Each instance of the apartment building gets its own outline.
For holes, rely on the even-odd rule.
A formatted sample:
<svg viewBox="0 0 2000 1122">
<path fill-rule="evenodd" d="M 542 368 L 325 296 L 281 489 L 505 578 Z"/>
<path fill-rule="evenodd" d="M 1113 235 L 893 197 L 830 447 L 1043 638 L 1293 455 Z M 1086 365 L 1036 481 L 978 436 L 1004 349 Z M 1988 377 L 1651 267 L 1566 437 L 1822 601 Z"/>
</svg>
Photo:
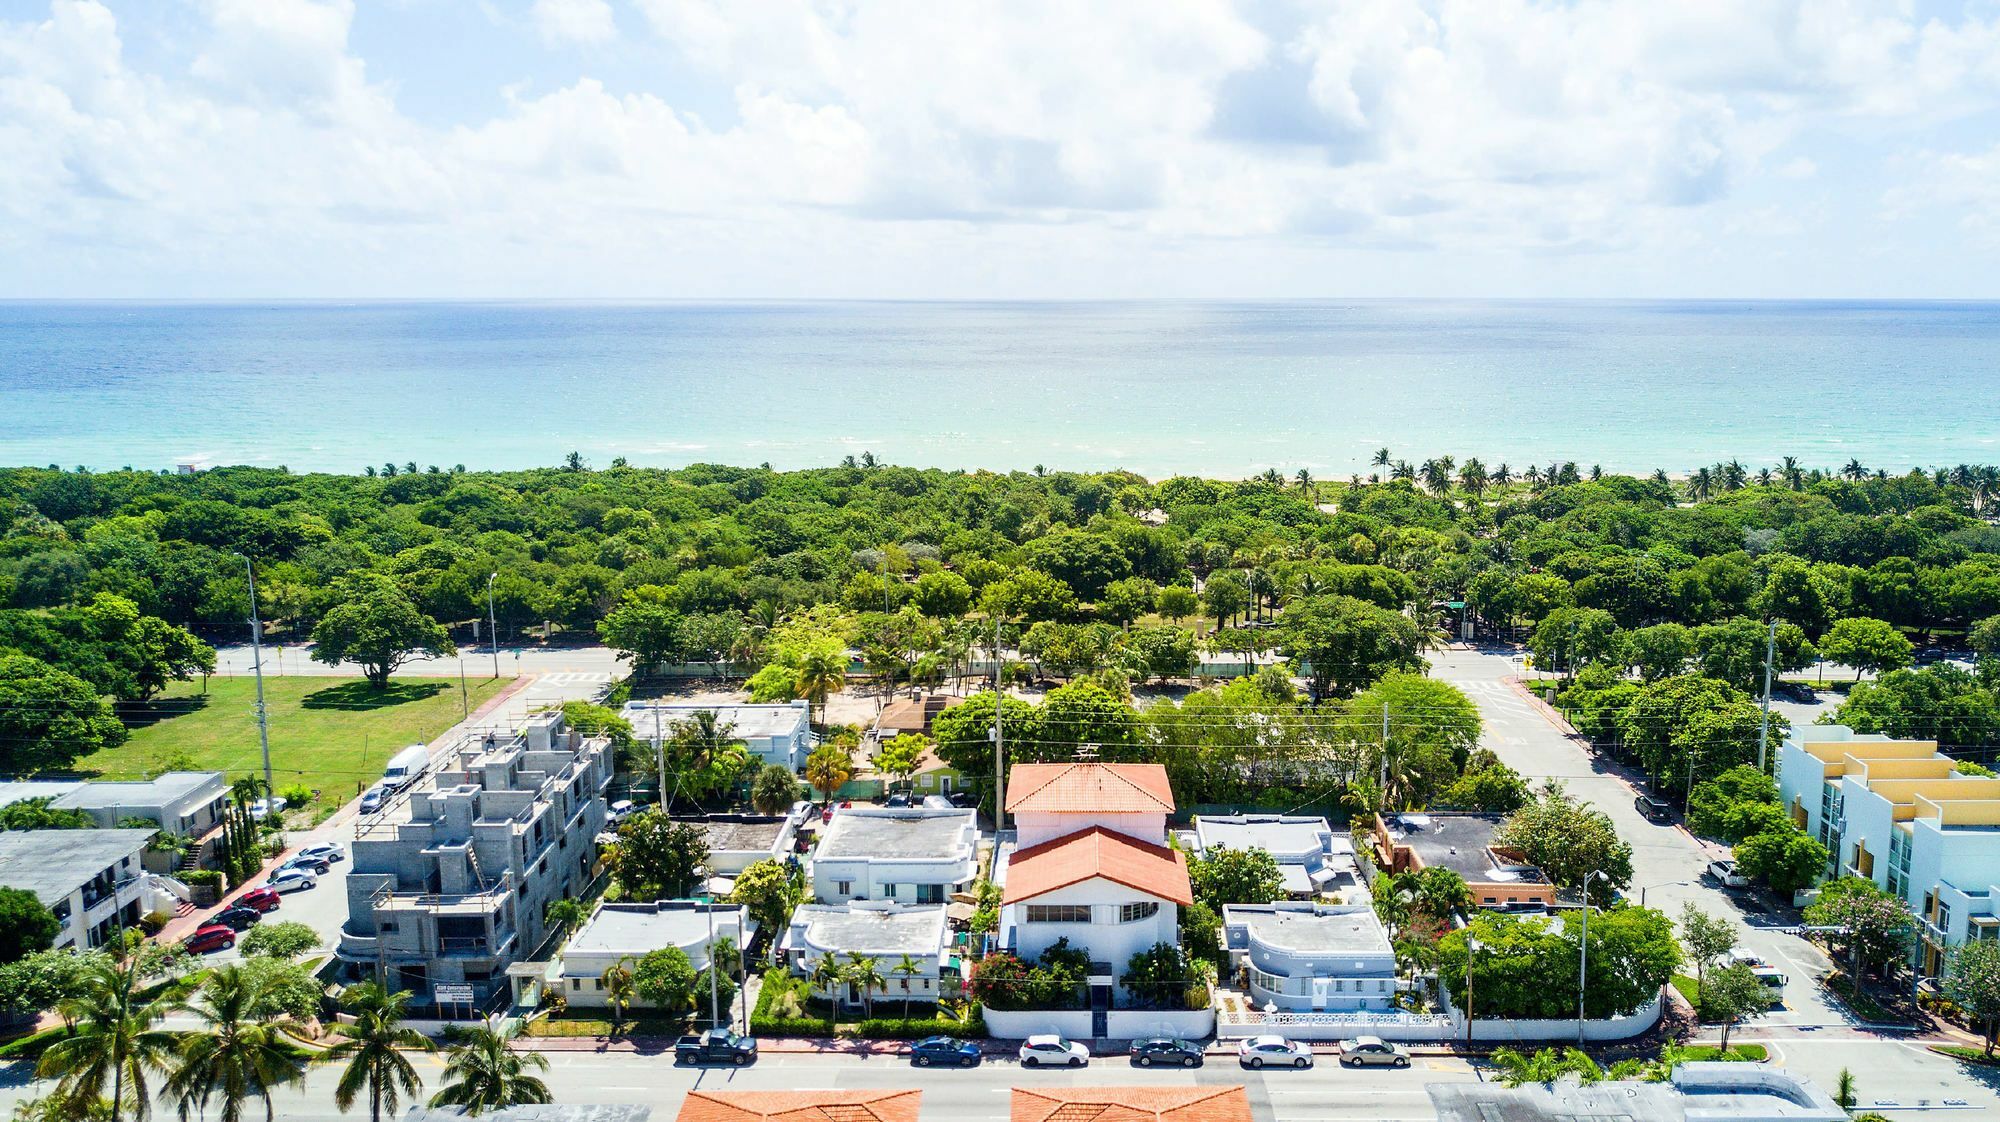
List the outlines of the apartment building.
<svg viewBox="0 0 2000 1122">
<path fill-rule="evenodd" d="M 453 746 L 429 776 L 356 831 L 347 883 L 349 914 L 337 951 L 352 977 L 384 976 L 392 987 L 410 990 L 418 1002 L 480 1007 L 507 988 L 506 966 L 536 950 L 546 934 L 545 909 L 552 900 L 580 895 L 599 863 L 595 838 L 605 824 L 604 791 L 612 776 L 613 760 L 608 738 L 585 738 L 553 711 L 534 715 L 513 735 L 472 734 Z"/>
<path fill-rule="evenodd" d="M 1862 876 L 1905 901 L 1921 922 L 1917 964 L 1920 973 L 1930 977 L 1942 972 L 1949 949 L 1969 939 L 2000 939 L 2000 917 L 1994 906 L 2000 894 L 2000 778 L 1964 776 L 1933 741 L 1896 740 L 1835 725 L 1806 725 L 1795 730 L 1780 749 L 1776 765 L 1781 801 L 1796 824 L 1827 847 L 1830 857 L 1828 876 Z"/>
<path fill-rule="evenodd" d="M 153 890 L 141 864 L 141 855 L 156 831 L 151 829 L 110 829 L 0 831 L 0 887 L 32 891 L 62 924 L 53 945 L 85 950 L 100 946 L 116 929 L 137 926 L 142 916 L 155 907 L 170 906 Z"/>
</svg>

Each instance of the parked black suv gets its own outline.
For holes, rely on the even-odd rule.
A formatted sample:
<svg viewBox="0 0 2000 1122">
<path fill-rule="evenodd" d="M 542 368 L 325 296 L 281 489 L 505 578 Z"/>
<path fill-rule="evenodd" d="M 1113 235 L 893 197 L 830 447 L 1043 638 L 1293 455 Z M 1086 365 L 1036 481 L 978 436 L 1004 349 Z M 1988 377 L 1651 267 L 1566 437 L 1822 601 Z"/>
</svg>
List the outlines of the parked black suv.
<svg viewBox="0 0 2000 1122">
<path fill-rule="evenodd" d="M 1664 800 L 1641 793 L 1635 799 L 1635 808 L 1648 820 L 1658 823 L 1670 822 L 1674 816 L 1671 805 Z"/>
</svg>

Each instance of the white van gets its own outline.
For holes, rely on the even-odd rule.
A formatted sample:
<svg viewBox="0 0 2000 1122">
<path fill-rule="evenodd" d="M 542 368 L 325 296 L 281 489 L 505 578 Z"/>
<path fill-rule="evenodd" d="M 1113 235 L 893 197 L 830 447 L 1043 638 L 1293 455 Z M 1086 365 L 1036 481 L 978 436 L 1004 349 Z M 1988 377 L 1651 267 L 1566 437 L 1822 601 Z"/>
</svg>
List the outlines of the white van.
<svg viewBox="0 0 2000 1122">
<path fill-rule="evenodd" d="M 382 778 L 382 786 L 392 791 L 397 791 L 407 786 L 421 774 L 429 762 L 429 750 L 426 744 L 413 744 L 398 752 L 389 762 Z"/>
</svg>

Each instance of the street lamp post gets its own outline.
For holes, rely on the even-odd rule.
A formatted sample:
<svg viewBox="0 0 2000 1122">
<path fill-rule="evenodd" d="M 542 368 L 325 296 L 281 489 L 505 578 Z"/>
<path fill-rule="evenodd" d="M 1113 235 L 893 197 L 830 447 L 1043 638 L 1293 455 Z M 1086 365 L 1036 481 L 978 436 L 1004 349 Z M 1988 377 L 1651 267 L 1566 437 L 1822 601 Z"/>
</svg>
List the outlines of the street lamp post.
<svg viewBox="0 0 2000 1122">
<path fill-rule="evenodd" d="M 261 623 L 256 604 L 256 592 L 253 563 L 247 555 L 239 553 L 245 562 L 248 583 L 249 619 L 253 644 L 253 669 L 256 686 L 256 711 L 263 767 L 267 814 L 274 798 L 274 785 L 268 738 L 267 708 L 264 693 L 261 660 Z"/>
<path fill-rule="evenodd" d="M 1465 1015 L 1465 1050 L 1469 1059 L 1471 1053 L 1472 1037 L 1472 1023 L 1474 1012 L 1473 972 L 1472 967 L 1476 953 L 1486 948 L 1477 938 L 1468 936 L 1466 974 L 1467 997 Z"/>
<path fill-rule="evenodd" d="M 1579 966 L 1578 1025 L 1577 1037 L 1580 1048 L 1585 1042 L 1585 1006 L 1587 971 L 1587 950 L 1588 920 L 1591 909 L 1588 895 L 1592 882 L 1598 879 L 1608 879 L 1608 874 L 1600 870 L 1585 876 L 1582 887 L 1583 895 L 1581 903 L 1582 925 L 1579 943 Z"/>
<path fill-rule="evenodd" d="M 487 590 L 489 604 L 489 638 L 493 663 L 493 677 L 496 681 L 500 675 L 498 656 L 497 633 L 497 620 L 494 608 L 494 582 L 497 578 L 497 571 L 489 574 Z"/>
<path fill-rule="evenodd" d="M 707 947 L 707 971 L 710 977 L 711 1005 L 711 1030 L 719 1026 L 719 1003 L 717 973 L 718 965 L 715 950 L 714 906 L 715 902 L 713 893 L 709 891 L 708 884 L 710 870 L 705 866 L 697 866 L 694 871 L 702 880 L 702 890 L 700 894 L 707 919 L 708 936 Z M 731 1030 L 734 1023 L 732 1010 Z"/>
</svg>

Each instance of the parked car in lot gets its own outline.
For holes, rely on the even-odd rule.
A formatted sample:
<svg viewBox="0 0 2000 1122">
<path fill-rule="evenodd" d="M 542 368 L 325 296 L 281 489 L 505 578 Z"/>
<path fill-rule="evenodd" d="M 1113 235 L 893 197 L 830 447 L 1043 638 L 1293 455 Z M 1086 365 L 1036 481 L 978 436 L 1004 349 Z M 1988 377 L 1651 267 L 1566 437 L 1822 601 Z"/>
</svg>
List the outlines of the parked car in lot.
<svg viewBox="0 0 2000 1122">
<path fill-rule="evenodd" d="M 911 806 L 911 796 L 906 793 L 898 793 L 887 796 L 886 806 L 890 808 L 906 808 Z"/>
<path fill-rule="evenodd" d="M 614 827 L 635 811 L 635 803 L 629 799 L 619 799 L 610 803 L 607 809 L 606 822 L 607 827 Z"/>
<path fill-rule="evenodd" d="M 263 914 L 278 909 L 281 905 L 281 895 L 275 890 L 268 887 L 259 887 L 246 892 L 236 900 L 236 904 L 253 908 Z"/>
<path fill-rule="evenodd" d="M 675 1062 L 703 1063 L 708 1062 L 723 1062 L 743 1066 L 757 1057 L 757 1043 L 754 1038 L 740 1035 L 724 1029 L 710 1029 L 700 1034 L 683 1036 L 675 1042 Z"/>
<path fill-rule="evenodd" d="M 1286 1066 L 1303 1069 L 1313 1066 L 1313 1058 L 1308 1046 L 1277 1035 L 1264 1035 L 1246 1038 L 1238 1048 L 1241 1065 L 1255 1069 L 1267 1066 Z"/>
<path fill-rule="evenodd" d="M 1135 1041 L 1130 1051 L 1132 1062 L 1135 1066 L 1148 1067 L 1156 1064 L 1188 1067 L 1202 1066 L 1204 1054 L 1200 1044 L 1177 1038 L 1157 1037 Z"/>
<path fill-rule="evenodd" d="M 300 869 L 312 872 L 315 876 L 325 874 L 330 870 L 331 862 L 322 856 L 316 856 L 299 853 L 287 859 L 279 866 L 279 870 Z"/>
<path fill-rule="evenodd" d="M 1719 859 L 1710 863 L 1707 869 L 1708 875 L 1725 888 L 1748 888 L 1751 883 L 1750 878 L 1739 872 L 1734 861 L 1729 859 Z"/>
<path fill-rule="evenodd" d="M 276 799 L 267 797 L 259 799 L 249 804 L 248 809 L 251 818 L 256 821 L 261 821 L 267 817 L 284 809 L 286 802 L 281 798 Z"/>
<path fill-rule="evenodd" d="M 224 924 L 207 924 L 183 940 L 183 948 L 190 954 L 203 954 L 231 948 L 235 945 L 236 932 Z"/>
<path fill-rule="evenodd" d="M 973 1066 L 979 1064 L 980 1052 L 977 1045 L 951 1036 L 939 1035 L 919 1040 L 912 1045 L 910 1054 L 915 1065 L 921 1067 L 943 1064 L 951 1064 L 961 1066 Z"/>
<path fill-rule="evenodd" d="M 315 873 L 306 868 L 286 867 L 276 870 L 270 877 L 264 886 L 281 894 L 316 888 L 317 878 Z"/>
<path fill-rule="evenodd" d="M 337 841 L 324 841 L 302 847 L 298 853 L 298 857 L 310 857 L 332 863 L 338 863 L 346 859 L 345 847 Z"/>
<path fill-rule="evenodd" d="M 1081 1067 L 1088 1063 L 1091 1054 L 1086 1046 L 1054 1034 L 1028 1036 L 1018 1052 L 1020 1064 L 1025 1067 L 1054 1066 Z"/>
<path fill-rule="evenodd" d="M 209 922 L 226 926 L 235 931 L 240 932 L 256 924 L 261 920 L 263 913 L 257 908 L 239 903 L 224 909 L 213 916 Z"/>
<path fill-rule="evenodd" d="M 1340 1062 L 1344 1067 L 1376 1066 L 1409 1067 L 1410 1059 L 1407 1049 L 1400 1045 L 1383 1041 L 1378 1037 L 1364 1036 L 1341 1042 L 1339 1049 Z"/>
</svg>

